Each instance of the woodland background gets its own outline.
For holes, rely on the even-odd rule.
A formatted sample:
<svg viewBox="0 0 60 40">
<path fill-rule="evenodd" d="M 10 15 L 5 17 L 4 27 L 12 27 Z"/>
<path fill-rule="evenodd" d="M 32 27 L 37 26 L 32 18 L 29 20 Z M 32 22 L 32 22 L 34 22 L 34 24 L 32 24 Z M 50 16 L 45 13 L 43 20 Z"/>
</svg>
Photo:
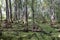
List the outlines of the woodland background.
<svg viewBox="0 0 60 40">
<path fill-rule="evenodd" d="M 0 40 L 60 40 L 60 0 L 0 0 Z"/>
</svg>

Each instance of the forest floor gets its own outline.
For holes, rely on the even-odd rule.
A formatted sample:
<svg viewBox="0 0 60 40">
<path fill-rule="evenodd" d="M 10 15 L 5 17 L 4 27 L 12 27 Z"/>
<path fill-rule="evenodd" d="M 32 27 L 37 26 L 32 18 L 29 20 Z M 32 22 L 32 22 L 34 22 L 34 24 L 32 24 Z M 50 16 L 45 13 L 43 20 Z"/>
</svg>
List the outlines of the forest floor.
<svg viewBox="0 0 60 40">
<path fill-rule="evenodd" d="M 14 40 L 60 40 L 60 31 L 59 33 L 60 27 L 59 29 L 60 25 L 60 24 L 53 25 L 55 26 L 57 27 L 51 27 L 49 23 L 41 23 L 39 24 L 38 22 L 39 28 L 41 28 L 45 31 L 43 32 L 39 32 L 27 31 L 29 32 L 17 31 L 17 30 L 18 28 L 18 30 L 24 28 L 23 25 L 22 25 L 19 23 L 14 24 L 16 23 L 12 24 L 13 28 L 11 29 L 11 27 L 7 32 L 6 29 L 3 30 L 2 35 L 2 39 L 11 40 L 9 39 Z M 32 25 L 31 26 L 29 24 L 29 29 L 33 28 L 31 27 Z M 16 30 L 16 31 L 10 31 L 12 30 L 14 30 L 12 29 Z"/>
</svg>

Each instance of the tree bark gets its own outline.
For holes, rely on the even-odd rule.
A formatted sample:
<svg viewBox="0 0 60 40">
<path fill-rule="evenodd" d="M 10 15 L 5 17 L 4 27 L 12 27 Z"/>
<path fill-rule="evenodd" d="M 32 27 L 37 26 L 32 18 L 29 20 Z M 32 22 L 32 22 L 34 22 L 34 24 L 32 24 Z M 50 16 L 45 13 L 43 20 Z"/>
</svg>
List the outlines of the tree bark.
<svg viewBox="0 0 60 40">
<path fill-rule="evenodd" d="M 34 0 L 32 0 L 32 8 L 31 6 L 32 10 L 32 14 L 33 22 L 33 27 L 34 25 Z"/>
<path fill-rule="evenodd" d="M 8 4 L 8 0 L 6 0 L 6 20 L 9 21 L 9 9 Z"/>
<path fill-rule="evenodd" d="M 0 14 L 1 20 L 0 20 L 2 23 L 2 11 L 0 6 Z"/>
<path fill-rule="evenodd" d="M 11 0 L 9 0 L 9 4 L 10 10 L 10 20 L 12 23 L 12 9 Z"/>
<path fill-rule="evenodd" d="M 53 1 L 55 0 L 51 0 L 50 12 L 51 22 L 51 24 L 55 24 L 55 17 L 54 8 Z"/>
<path fill-rule="evenodd" d="M 14 16 L 14 20 L 17 20 L 17 0 L 14 1 L 15 5 L 14 3 L 15 11 Z"/>
<path fill-rule="evenodd" d="M 25 27 L 26 26 L 24 30 L 27 31 L 28 31 L 28 16 L 27 11 L 28 13 L 27 8 L 27 0 L 25 0 L 24 10 L 23 14 L 24 12 L 24 21 L 23 19 L 24 23 Z"/>
</svg>

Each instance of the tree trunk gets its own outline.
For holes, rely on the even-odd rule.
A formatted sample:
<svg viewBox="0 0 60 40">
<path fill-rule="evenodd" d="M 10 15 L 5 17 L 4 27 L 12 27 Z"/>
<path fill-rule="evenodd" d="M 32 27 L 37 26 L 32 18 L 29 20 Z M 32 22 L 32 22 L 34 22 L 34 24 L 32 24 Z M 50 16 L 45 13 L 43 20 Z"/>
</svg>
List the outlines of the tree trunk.
<svg viewBox="0 0 60 40">
<path fill-rule="evenodd" d="M 24 21 L 23 19 L 24 23 L 25 27 L 26 26 L 24 30 L 27 31 L 28 31 L 28 16 L 27 11 L 28 13 L 27 8 L 27 0 L 25 0 L 24 11 Z"/>
<path fill-rule="evenodd" d="M 51 24 L 55 24 L 55 16 L 54 9 L 53 0 L 51 0 L 50 12 L 51 22 Z"/>
<path fill-rule="evenodd" d="M 9 0 L 6 0 L 6 19 L 3 26 L 5 28 L 11 28 L 12 27 L 11 24 L 10 20 L 11 12 L 12 12 L 11 9 L 10 9 L 10 15 L 9 12 L 9 8 L 8 4 L 10 4 L 10 7 L 11 8 L 11 4 L 7 2 L 9 2 Z M 10 2 L 11 2 L 11 1 L 10 0 Z"/>
<path fill-rule="evenodd" d="M 0 25 L 1 27 L 2 19 L 2 11 L 0 6 Z"/>
<path fill-rule="evenodd" d="M 10 10 L 10 20 L 12 23 L 12 9 L 11 0 L 9 0 L 9 4 Z"/>
<path fill-rule="evenodd" d="M 15 11 L 14 16 L 14 20 L 17 20 L 17 0 L 14 1 L 15 5 L 14 3 Z"/>
<path fill-rule="evenodd" d="M 0 6 L 0 19 L 1 17 L 0 21 L 2 22 L 2 11 Z"/>
<path fill-rule="evenodd" d="M 24 24 L 28 25 L 28 19 L 27 8 L 27 0 L 25 0 L 25 4 L 23 9 L 24 11 L 23 10 L 24 20 L 23 19 L 24 23 Z"/>
<path fill-rule="evenodd" d="M 18 20 L 20 20 L 20 16 L 21 6 L 21 0 L 18 0 L 17 8 L 18 6 L 17 11 L 17 16 Z"/>
<path fill-rule="evenodd" d="M 36 31 L 38 28 L 35 23 L 34 20 L 35 22 L 34 17 L 35 17 L 34 14 L 34 0 L 32 0 L 32 7 L 31 5 L 32 11 L 32 18 L 33 22 L 32 27 L 32 31 Z"/>
<path fill-rule="evenodd" d="M 9 21 L 9 9 L 8 4 L 8 0 L 6 0 L 6 20 Z"/>
<path fill-rule="evenodd" d="M 34 25 L 34 0 L 32 0 L 32 13 L 33 23 L 33 27 Z"/>
</svg>

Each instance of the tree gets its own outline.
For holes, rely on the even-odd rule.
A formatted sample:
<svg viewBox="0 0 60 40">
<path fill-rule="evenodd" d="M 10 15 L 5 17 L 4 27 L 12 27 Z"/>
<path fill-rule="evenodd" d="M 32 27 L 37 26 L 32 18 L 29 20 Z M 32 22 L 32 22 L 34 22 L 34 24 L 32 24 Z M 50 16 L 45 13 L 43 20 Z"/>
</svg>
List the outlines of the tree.
<svg viewBox="0 0 60 40">
<path fill-rule="evenodd" d="M 8 0 L 6 0 L 6 20 L 9 21 L 9 9 L 8 4 Z"/>
<path fill-rule="evenodd" d="M 1 20 L 0 20 L 2 23 L 2 11 L 0 6 L 0 16 Z"/>
<path fill-rule="evenodd" d="M 49 1 L 51 2 L 50 10 L 51 20 L 51 24 L 55 24 L 55 17 L 54 6 L 54 0 Z"/>
<path fill-rule="evenodd" d="M 35 23 L 34 20 L 34 0 L 32 0 L 32 8 L 31 6 L 32 10 L 32 14 L 33 22 L 33 28 Z"/>
<path fill-rule="evenodd" d="M 21 8 L 22 4 L 21 6 L 22 1 L 20 0 L 18 0 L 17 7 L 17 19 L 20 20 L 20 18 Z"/>
<path fill-rule="evenodd" d="M 11 0 L 9 0 L 9 4 L 10 14 L 10 20 L 12 23 L 12 9 Z"/>
<path fill-rule="evenodd" d="M 27 8 L 27 2 L 29 1 L 25 0 L 24 0 L 24 4 L 23 7 L 24 5 L 23 12 L 23 19 L 25 27 L 25 29 L 23 30 L 28 31 L 28 15 L 27 11 L 28 13 Z"/>
<path fill-rule="evenodd" d="M 17 0 L 14 0 L 14 10 L 15 8 L 14 16 L 14 20 L 17 20 Z"/>
</svg>

